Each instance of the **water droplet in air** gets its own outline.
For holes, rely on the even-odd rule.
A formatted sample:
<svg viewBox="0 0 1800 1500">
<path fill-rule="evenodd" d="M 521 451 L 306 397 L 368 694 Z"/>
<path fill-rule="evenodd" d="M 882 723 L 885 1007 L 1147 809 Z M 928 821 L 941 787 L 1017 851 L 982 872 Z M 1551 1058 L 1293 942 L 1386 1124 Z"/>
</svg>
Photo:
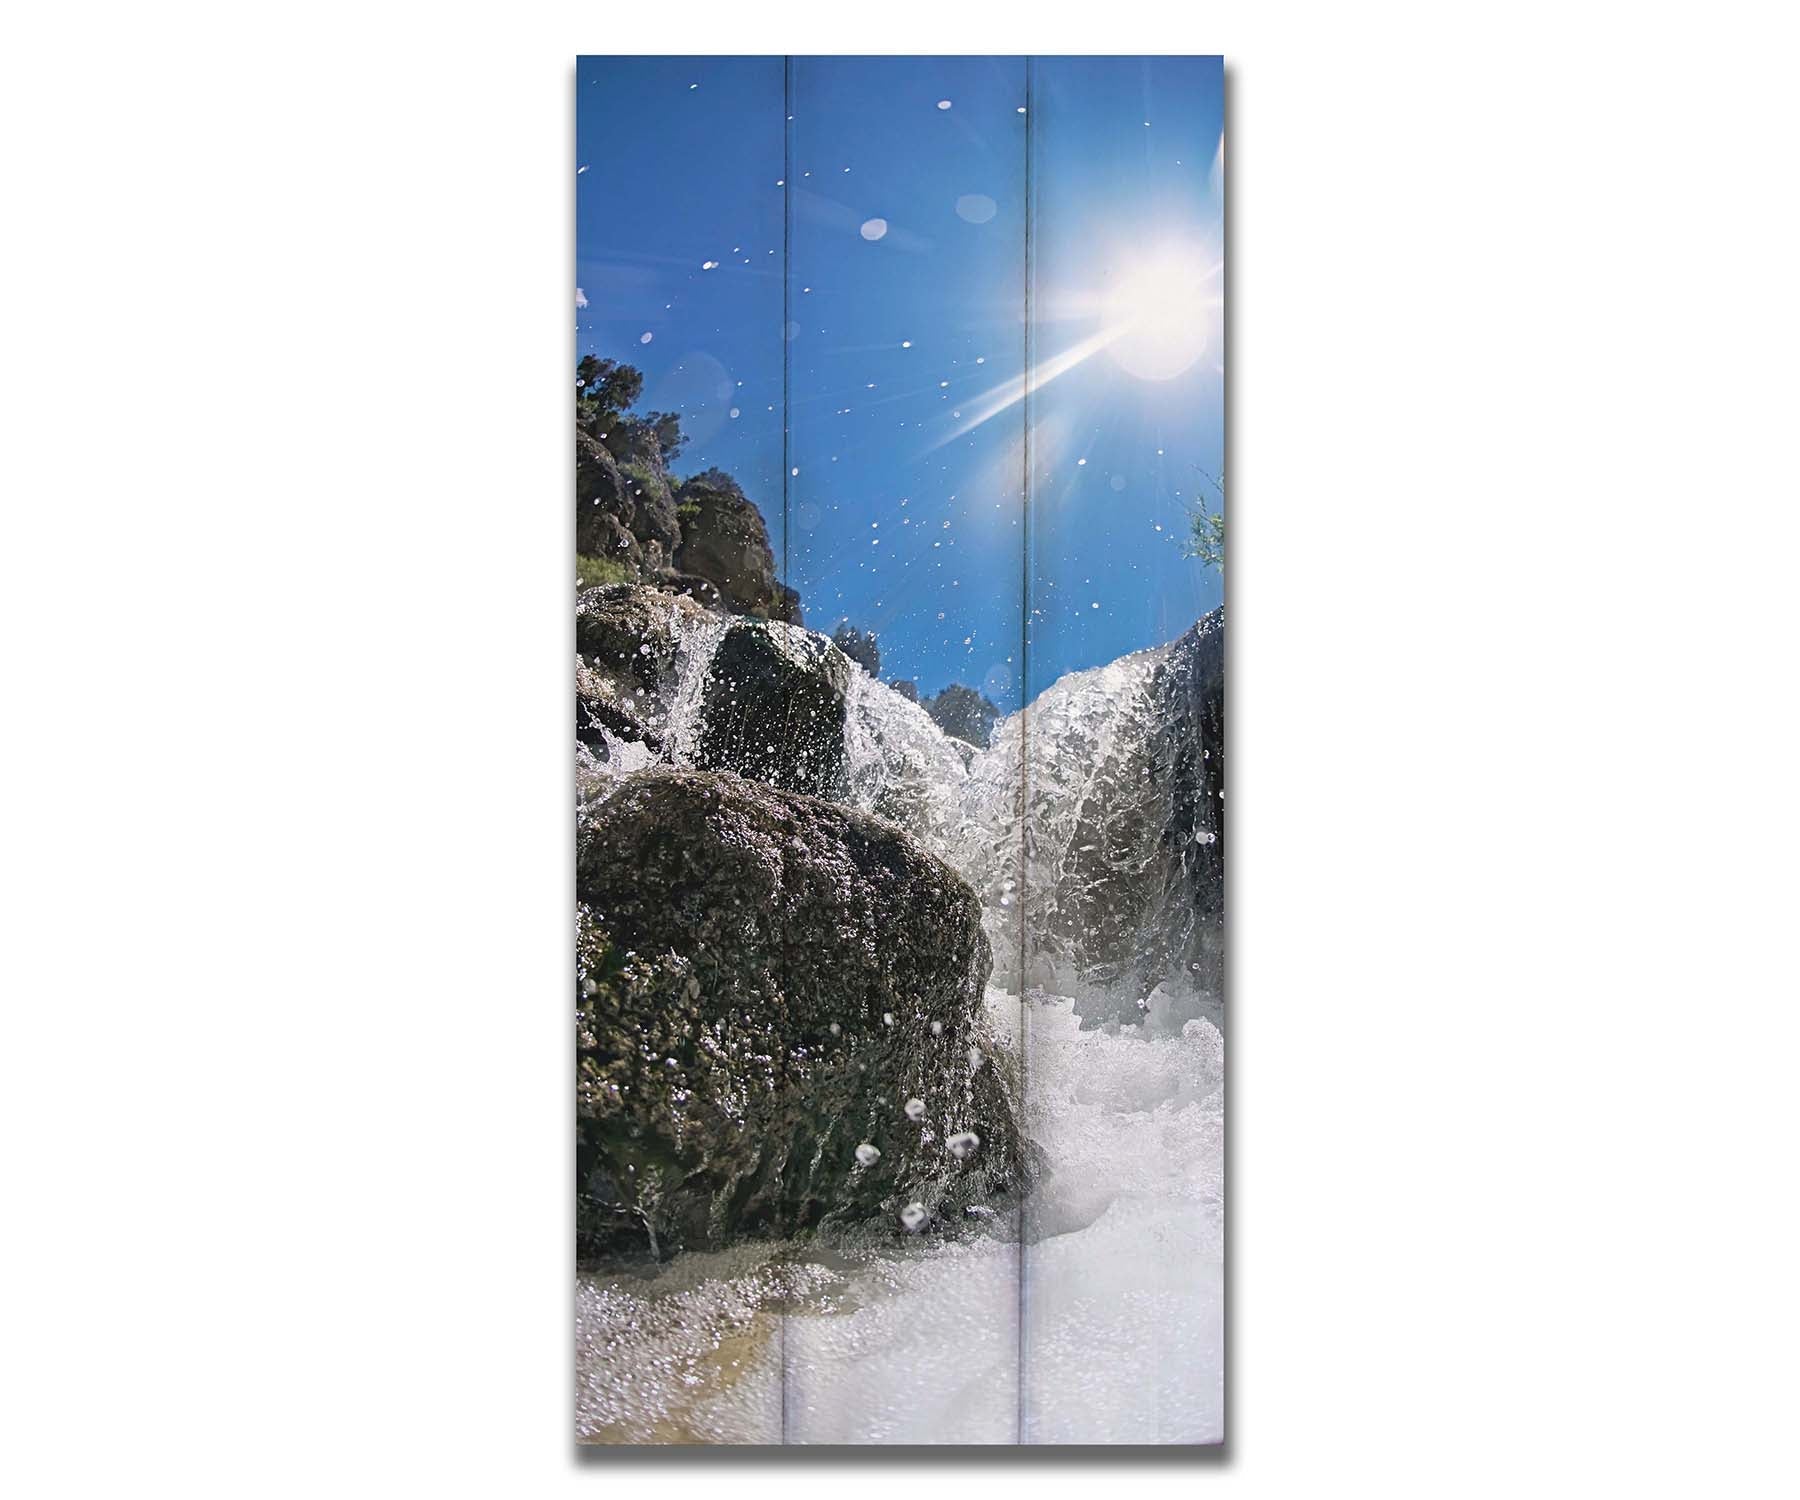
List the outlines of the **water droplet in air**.
<svg viewBox="0 0 1800 1500">
<path fill-rule="evenodd" d="M 937 108 L 940 110 L 949 110 L 952 106 L 952 101 L 948 99 L 944 99 L 937 102 Z"/>
<path fill-rule="evenodd" d="M 860 229 L 861 237 L 870 242 L 878 241 L 884 237 L 888 231 L 888 223 L 884 218 L 874 217 L 863 222 Z"/>
<path fill-rule="evenodd" d="M 930 1024 L 931 1033 L 935 1036 L 941 1035 L 943 1030 L 943 1024 L 941 1020 L 933 1020 Z"/>
<path fill-rule="evenodd" d="M 959 1161 L 966 1161 L 980 1146 L 980 1137 L 974 1131 L 964 1131 L 949 1136 L 946 1141 L 946 1149 Z"/>
<path fill-rule="evenodd" d="M 880 1150 L 871 1144 L 865 1142 L 855 1147 L 855 1155 L 858 1163 L 865 1167 L 871 1166 L 882 1157 Z"/>
<path fill-rule="evenodd" d="M 907 1231 L 916 1233 L 927 1220 L 928 1214 L 922 1203 L 914 1201 L 900 1211 L 900 1221 Z"/>
<path fill-rule="evenodd" d="M 914 1097 L 907 1100 L 904 1106 L 904 1112 L 909 1119 L 916 1121 L 922 1118 L 926 1110 L 926 1105 L 922 1099 Z"/>
<path fill-rule="evenodd" d="M 646 331 L 640 337 L 639 343 L 648 345 L 653 339 L 653 332 Z"/>
</svg>

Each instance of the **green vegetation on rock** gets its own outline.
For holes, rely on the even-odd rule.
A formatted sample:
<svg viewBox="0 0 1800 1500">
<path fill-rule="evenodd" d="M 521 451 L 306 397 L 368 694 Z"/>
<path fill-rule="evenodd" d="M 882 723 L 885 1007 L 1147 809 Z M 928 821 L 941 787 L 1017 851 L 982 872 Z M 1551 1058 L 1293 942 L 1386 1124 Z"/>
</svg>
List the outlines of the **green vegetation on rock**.
<svg viewBox="0 0 1800 1500">
<path fill-rule="evenodd" d="M 613 561 L 622 572 L 578 572 L 583 582 L 641 581 L 693 597 L 709 608 L 798 624 L 801 618 L 798 594 L 780 582 L 762 513 L 729 475 L 713 468 L 682 481 L 669 468 L 686 443 L 677 413 L 632 411 L 644 387 L 642 373 L 630 366 L 588 355 L 578 363 L 576 385 L 576 549 L 579 557 Z"/>
<path fill-rule="evenodd" d="M 630 582 L 633 570 L 624 561 L 614 558 L 578 554 L 576 560 L 577 587 L 586 588 Z"/>
</svg>

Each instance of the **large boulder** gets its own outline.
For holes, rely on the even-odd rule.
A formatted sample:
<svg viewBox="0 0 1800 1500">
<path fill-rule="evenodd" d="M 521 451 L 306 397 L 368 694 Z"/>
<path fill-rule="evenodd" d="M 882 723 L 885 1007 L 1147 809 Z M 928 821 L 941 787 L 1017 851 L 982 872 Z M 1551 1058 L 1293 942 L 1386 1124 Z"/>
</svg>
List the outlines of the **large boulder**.
<svg viewBox="0 0 1800 1500">
<path fill-rule="evenodd" d="M 798 625 L 801 620 L 798 595 L 778 581 L 774 558 L 762 514 L 730 477 L 714 468 L 684 482 L 674 497 L 681 525 L 680 543 L 672 558 L 676 571 L 713 583 L 729 611 Z"/>
<path fill-rule="evenodd" d="M 842 796 L 845 787 L 847 702 L 853 667 L 840 650 L 823 637 L 794 626 L 737 617 L 729 621 L 713 653 L 704 691 L 702 724 L 694 746 L 693 763 L 701 769 L 728 770 L 790 790 L 825 796 Z"/>
<path fill-rule="evenodd" d="M 989 1032 L 982 996 L 991 961 L 973 891 L 950 869 L 888 823 L 823 801 L 725 774 L 656 769 L 631 775 L 589 813 L 578 840 L 578 1231 L 583 1255 L 718 1247 L 745 1236 L 785 1237 L 821 1226 L 871 1221 L 901 1233 L 900 1212 L 922 1203 L 926 1229 L 951 1224 L 1023 1185 L 1026 1152 L 1018 1131 L 1014 1066 Z"/>
</svg>

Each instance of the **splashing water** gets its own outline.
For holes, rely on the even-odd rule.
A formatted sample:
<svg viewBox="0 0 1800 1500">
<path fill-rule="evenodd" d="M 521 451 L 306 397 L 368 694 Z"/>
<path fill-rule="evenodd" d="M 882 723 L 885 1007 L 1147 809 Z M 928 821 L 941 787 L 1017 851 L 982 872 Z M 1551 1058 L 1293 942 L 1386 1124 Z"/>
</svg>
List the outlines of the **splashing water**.
<svg viewBox="0 0 1800 1500">
<path fill-rule="evenodd" d="M 1068 999 L 1033 995 L 1025 1011 L 1030 1040 L 1027 1127 L 1049 1166 L 1030 1202 L 969 1211 L 960 1237 L 921 1233 L 902 1223 L 835 1241 L 754 1245 L 716 1254 L 686 1254 L 655 1270 L 582 1275 L 579 1293 L 579 1428 L 586 1441 L 745 1443 L 1188 1443 L 1216 1441 L 1223 1431 L 1223 1044 L 1216 1026 L 1194 1019 L 1166 1037 L 1137 1026 L 1082 1030 Z M 996 1025 L 1018 1027 L 1019 998 L 990 988 L 987 1000 Z M 1028 1290 L 1019 1322 L 1021 1263 Z"/>
<path fill-rule="evenodd" d="M 1169 790 L 1142 771 L 1154 749 L 1174 645 L 1060 679 L 1026 710 L 998 722 L 986 749 L 948 739 L 924 710 L 852 666 L 846 705 L 844 802 L 898 824 L 959 871 L 979 894 L 996 966 L 986 1000 L 994 1045 L 1026 1055 L 1025 1127 L 1044 1164 L 1028 1202 L 972 1206 L 952 1234 L 915 1203 L 885 1222 L 831 1238 L 678 1256 L 666 1265 L 582 1274 L 578 1290 L 578 1432 L 584 1441 L 747 1443 L 1184 1443 L 1216 1441 L 1222 1433 L 1223 1083 L 1222 1006 L 1186 969 L 1152 961 L 1180 947 L 1160 934 L 1171 886 Z M 603 797 L 618 778 L 652 763 L 690 764 L 704 728 L 706 673 L 728 621 L 684 613 L 671 623 L 679 645 L 646 710 L 658 749 L 607 733 L 600 753 L 577 750 L 583 797 Z M 1218 833 L 1206 808 L 1184 842 L 1205 849 Z M 980 1140 L 963 1131 L 943 1141 L 958 1162 L 974 1157 Z M 879 1155 L 867 1142 L 854 1153 L 864 1169 Z M 928 1106 L 913 1098 L 903 1112 L 922 1123 Z"/>
</svg>

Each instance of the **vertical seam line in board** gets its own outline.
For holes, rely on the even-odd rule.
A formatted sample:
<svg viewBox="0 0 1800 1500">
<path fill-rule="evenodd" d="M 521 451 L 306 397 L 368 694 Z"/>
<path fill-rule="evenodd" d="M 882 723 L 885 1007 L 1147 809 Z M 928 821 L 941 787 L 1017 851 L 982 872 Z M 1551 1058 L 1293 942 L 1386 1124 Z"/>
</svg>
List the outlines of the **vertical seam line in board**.
<svg viewBox="0 0 1800 1500">
<path fill-rule="evenodd" d="M 1021 1116 L 1028 1116 L 1029 1064 L 1028 1006 L 1026 988 L 1026 912 L 1029 900 L 1025 839 L 1025 811 L 1028 804 L 1029 740 L 1031 527 L 1034 256 L 1033 141 L 1036 120 L 1032 57 L 1025 57 L 1025 115 L 1023 209 L 1023 365 L 1021 383 L 1021 617 L 1019 679 L 1020 765 L 1017 831 L 1019 842 L 1019 911 L 1017 984 L 1019 989 L 1019 1067 Z M 1028 1262 L 1026 1224 L 1030 1184 L 1021 1195 L 1018 1230 L 1016 1337 L 1017 1390 L 1015 1443 L 1022 1446 L 1026 1440 L 1027 1414 L 1026 1352 L 1026 1310 Z"/>
<path fill-rule="evenodd" d="M 782 509 L 781 584 L 791 588 L 789 552 L 790 517 L 791 425 L 790 387 L 791 373 L 791 287 L 792 189 L 793 57 L 788 55 L 783 58 L 783 191 L 782 326 L 779 331 L 782 355 Z M 780 1392 L 781 1445 L 789 1445 L 787 1330 L 788 1313 L 785 1294 L 778 1284 L 779 1308 L 778 1331 L 781 1373 Z"/>
</svg>

